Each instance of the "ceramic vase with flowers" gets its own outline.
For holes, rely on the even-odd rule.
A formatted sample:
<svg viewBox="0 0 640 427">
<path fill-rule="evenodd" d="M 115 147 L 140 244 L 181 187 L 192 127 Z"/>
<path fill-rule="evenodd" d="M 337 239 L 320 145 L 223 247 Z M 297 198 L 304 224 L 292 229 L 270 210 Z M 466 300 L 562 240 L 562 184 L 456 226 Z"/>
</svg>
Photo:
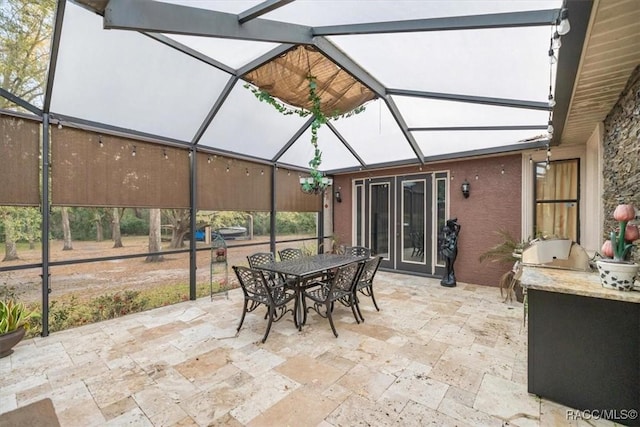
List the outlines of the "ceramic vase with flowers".
<svg viewBox="0 0 640 427">
<path fill-rule="evenodd" d="M 600 276 L 602 286 L 606 288 L 627 291 L 633 289 L 635 280 L 638 276 L 640 265 L 629 260 L 633 249 L 633 242 L 640 239 L 640 231 L 637 225 L 629 223 L 635 218 L 635 210 L 633 206 L 626 204 L 621 204 L 616 207 L 613 214 L 614 219 L 619 222 L 619 230 L 610 232 L 610 239 L 604 242 L 601 250 L 603 258 L 596 262 Z"/>
</svg>

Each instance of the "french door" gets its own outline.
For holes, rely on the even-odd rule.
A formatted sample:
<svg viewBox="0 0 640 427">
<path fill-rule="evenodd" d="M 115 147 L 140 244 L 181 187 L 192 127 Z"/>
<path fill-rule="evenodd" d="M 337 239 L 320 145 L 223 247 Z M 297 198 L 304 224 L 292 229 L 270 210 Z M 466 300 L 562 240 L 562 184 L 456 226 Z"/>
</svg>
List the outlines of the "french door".
<svg viewBox="0 0 640 427">
<path fill-rule="evenodd" d="M 401 270 L 431 273 L 432 255 L 432 179 L 431 174 L 397 177 L 396 222 L 395 236 L 396 244 L 396 269 Z"/>
<path fill-rule="evenodd" d="M 440 239 L 439 231 L 444 224 L 447 205 L 447 174 L 443 172 L 358 180 L 354 181 L 354 227 L 353 244 L 370 247 L 374 255 L 382 256 L 381 268 L 392 269 L 430 274 L 441 274 L 444 264 L 437 249 Z"/>
</svg>

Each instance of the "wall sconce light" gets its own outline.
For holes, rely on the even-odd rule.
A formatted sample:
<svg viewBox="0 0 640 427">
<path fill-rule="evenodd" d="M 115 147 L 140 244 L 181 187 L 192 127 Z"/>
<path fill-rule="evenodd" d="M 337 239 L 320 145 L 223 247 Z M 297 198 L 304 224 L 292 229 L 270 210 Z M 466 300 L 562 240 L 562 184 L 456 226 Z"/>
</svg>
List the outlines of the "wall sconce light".
<svg viewBox="0 0 640 427">
<path fill-rule="evenodd" d="M 338 187 L 338 188 L 335 193 L 335 198 L 338 203 L 340 203 L 342 202 L 341 193 L 340 194 L 341 187 Z"/>
<path fill-rule="evenodd" d="M 465 179 L 461 186 L 461 190 L 464 197 L 464 198 L 468 198 L 470 193 L 470 183 Z"/>
</svg>

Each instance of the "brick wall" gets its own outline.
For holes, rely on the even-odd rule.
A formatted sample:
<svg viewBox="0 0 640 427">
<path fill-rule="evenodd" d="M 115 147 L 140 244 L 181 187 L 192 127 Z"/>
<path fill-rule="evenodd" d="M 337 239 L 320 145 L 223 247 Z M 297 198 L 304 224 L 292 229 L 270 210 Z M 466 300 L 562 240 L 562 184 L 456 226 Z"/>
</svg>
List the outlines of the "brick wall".
<svg viewBox="0 0 640 427">
<path fill-rule="evenodd" d="M 608 233 L 618 225 L 612 218 L 613 209 L 620 203 L 633 204 L 636 208 L 636 213 L 640 216 L 640 65 L 633 72 L 617 102 L 604 121 L 603 158 L 603 177 L 604 237 L 608 239 Z M 634 256 L 635 262 L 640 262 L 640 250 L 636 250 Z"/>
<path fill-rule="evenodd" d="M 500 276 L 512 266 L 489 262 L 479 263 L 478 256 L 501 240 L 495 231 L 502 229 L 509 231 L 515 238 L 520 239 L 521 223 L 521 155 L 506 156 L 459 161 L 423 166 L 423 172 L 448 170 L 453 178 L 450 182 L 450 217 L 457 217 L 462 227 L 459 237 L 459 251 L 455 266 L 458 281 L 479 284 L 497 286 Z M 334 180 L 334 188 L 341 187 L 342 203 L 334 204 L 334 232 L 341 243 L 351 244 L 352 226 L 352 179 L 361 178 L 419 173 L 417 166 L 368 173 L 357 173 L 337 176 Z M 460 187 L 465 178 L 471 183 L 470 197 L 466 199 L 462 196 Z"/>
</svg>

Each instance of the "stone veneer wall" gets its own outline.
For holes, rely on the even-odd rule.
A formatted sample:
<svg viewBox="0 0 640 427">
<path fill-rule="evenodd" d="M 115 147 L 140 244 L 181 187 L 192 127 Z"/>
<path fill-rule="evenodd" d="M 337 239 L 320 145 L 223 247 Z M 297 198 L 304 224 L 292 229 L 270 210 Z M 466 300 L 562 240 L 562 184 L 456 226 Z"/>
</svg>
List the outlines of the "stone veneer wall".
<svg viewBox="0 0 640 427">
<path fill-rule="evenodd" d="M 640 219 L 640 74 L 640 64 L 632 73 L 619 99 L 604 121 L 603 182 L 604 231 L 606 239 L 610 230 L 615 229 L 617 224 L 611 216 L 616 205 L 620 203 L 633 204 L 636 208 L 636 220 Z M 636 262 L 640 262 L 640 249 L 636 248 L 634 258 Z"/>
</svg>

